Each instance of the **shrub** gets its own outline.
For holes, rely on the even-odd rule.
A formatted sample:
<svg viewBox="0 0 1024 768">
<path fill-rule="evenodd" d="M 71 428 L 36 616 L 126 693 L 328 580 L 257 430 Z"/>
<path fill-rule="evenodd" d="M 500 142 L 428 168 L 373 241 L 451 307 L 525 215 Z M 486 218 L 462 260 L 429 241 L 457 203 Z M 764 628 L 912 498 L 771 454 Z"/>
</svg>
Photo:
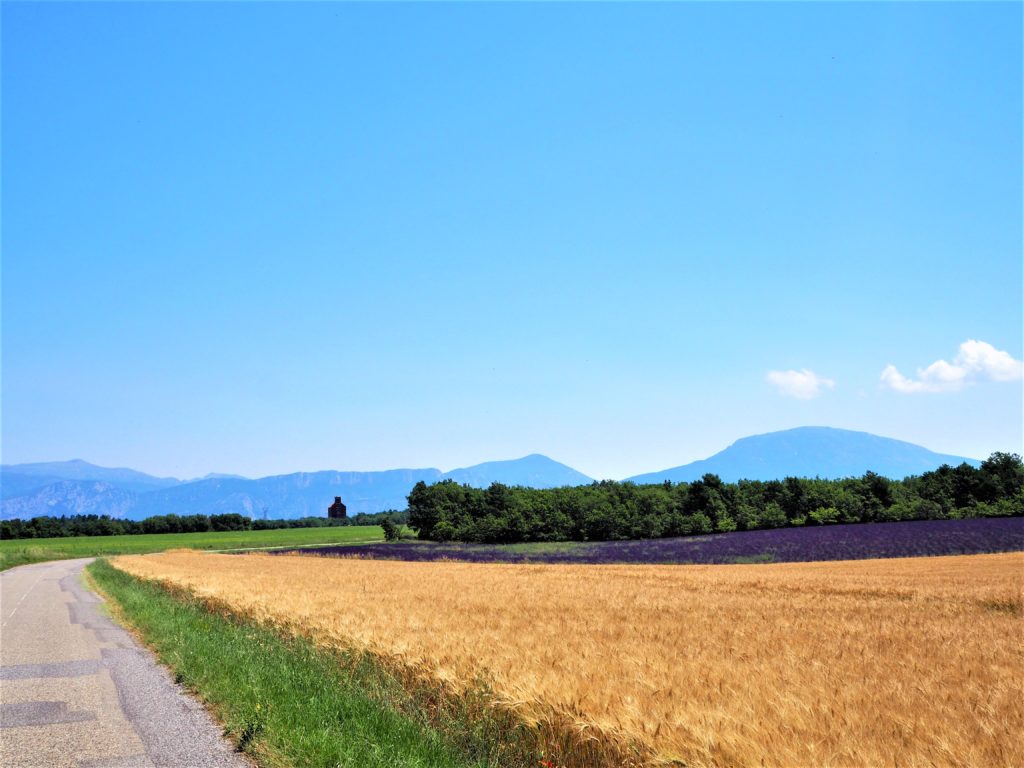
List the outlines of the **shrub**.
<svg viewBox="0 0 1024 768">
<path fill-rule="evenodd" d="M 381 521 L 381 526 L 383 530 L 385 539 L 387 541 L 396 541 L 400 538 L 401 530 L 400 526 L 396 525 L 390 518 L 384 517 Z"/>
<path fill-rule="evenodd" d="M 447 521 L 442 521 L 433 527 L 432 536 L 434 540 L 441 542 L 445 542 L 453 540 L 456 535 L 456 530 L 452 524 Z"/>
<path fill-rule="evenodd" d="M 213 531 L 238 531 L 251 529 L 251 524 L 250 520 L 237 513 L 226 513 L 228 514 L 214 515 L 210 516 L 210 523 Z"/>
</svg>

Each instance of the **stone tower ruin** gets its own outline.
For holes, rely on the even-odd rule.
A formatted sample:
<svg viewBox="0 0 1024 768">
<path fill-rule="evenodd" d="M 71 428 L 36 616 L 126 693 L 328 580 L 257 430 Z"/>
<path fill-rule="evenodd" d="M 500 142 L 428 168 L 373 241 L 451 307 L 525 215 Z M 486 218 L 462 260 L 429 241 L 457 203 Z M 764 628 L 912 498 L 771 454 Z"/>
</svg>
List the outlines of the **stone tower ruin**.
<svg viewBox="0 0 1024 768">
<path fill-rule="evenodd" d="M 336 496 L 333 504 L 328 507 L 328 518 L 333 519 L 343 519 L 347 518 L 347 509 L 345 504 L 341 500 L 341 496 Z"/>
</svg>

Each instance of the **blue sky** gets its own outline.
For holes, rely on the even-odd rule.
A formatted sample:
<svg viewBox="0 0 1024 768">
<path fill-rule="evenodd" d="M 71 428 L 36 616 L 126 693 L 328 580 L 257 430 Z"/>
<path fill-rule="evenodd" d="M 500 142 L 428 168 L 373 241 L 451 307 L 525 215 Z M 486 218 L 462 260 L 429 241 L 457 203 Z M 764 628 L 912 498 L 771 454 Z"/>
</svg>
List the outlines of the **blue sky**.
<svg viewBox="0 0 1024 768">
<path fill-rule="evenodd" d="M 1022 447 L 1021 4 L 678 4 L 674 5 L 2 4 L 3 461 L 80 459 L 188 478 L 214 471 L 258 475 L 330 468 L 453 467 L 540 451 L 597 477 L 621 477 L 702 458 L 742 436 L 807 424 L 864 430 L 971 457 Z"/>
</svg>

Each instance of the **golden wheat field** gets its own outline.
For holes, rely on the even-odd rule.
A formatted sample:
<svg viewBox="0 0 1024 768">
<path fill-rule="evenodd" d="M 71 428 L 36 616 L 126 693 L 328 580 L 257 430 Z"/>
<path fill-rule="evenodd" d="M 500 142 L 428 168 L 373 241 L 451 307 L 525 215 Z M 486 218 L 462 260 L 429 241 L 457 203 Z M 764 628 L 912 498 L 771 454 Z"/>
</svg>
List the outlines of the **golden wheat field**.
<svg viewBox="0 0 1024 768">
<path fill-rule="evenodd" d="M 220 602 L 245 615 L 309 633 L 321 642 L 363 648 L 459 686 L 486 676 L 500 706 L 513 707 L 531 722 L 560 723 L 582 740 L 641 745 L 642 762 L 711 766 L 740 765 L 795 766 L 1024 766 L 1024 617 L 1021 609 L 1024 553 L 773 565 L 693 566 L 527 565 L 405 562 L 262 555 L 240 556 L 174 552 L 161 555 L 118 557 L 113 565 L 135 575 L 168 582 Z"/>
</svg>

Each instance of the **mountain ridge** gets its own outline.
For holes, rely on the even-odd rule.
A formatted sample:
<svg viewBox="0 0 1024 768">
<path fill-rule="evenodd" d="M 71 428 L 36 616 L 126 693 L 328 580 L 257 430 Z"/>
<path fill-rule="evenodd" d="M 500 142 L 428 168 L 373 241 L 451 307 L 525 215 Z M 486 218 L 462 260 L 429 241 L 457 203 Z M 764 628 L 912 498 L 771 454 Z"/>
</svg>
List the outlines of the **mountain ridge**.
<svg viewBox="0 0 1024 768">
<path fill-rule="evenodd" d="M 111 500 L 109 515 L 134 519 L 170 514 L 215 514 L 238 512 L 252 517 L 287 518 L 324 515 L 328 501 L 337 494 L 344 498 L 350 514 L 405 508 L 407 494 L 417 481 L 436 482 L 445 479 L 484 487 L 493 482 L 540 487 L 588 483 L 594 480 L 567 466 L 537 453 L 518 459 L 483 463 L 445 472 L 435 468 L 386 470 L 365 472 L 328 470 L 282 474 L 253 479 L 236 476 L 216 475 L 145 490 L 118 488 L 126 494 Z M 2 465 L 0 519 L 67 514 L 103 514 L 101 503 L 87 501 L 89 483 L 96 484 L 98 496 L 118 487 L 97 478 L 108 476 L 110 471 L 84 462 L 67 462 L 70 474 L 78 478 L 84 471 L 81 464 L 97 469 L 96 478 L 71 480 L 54 476 L 60 469 L 60 461 L 36 465 Z M 19 471 L 24 466 L 41 473 L 44 465 L 51 475 L 25 475 Z M 68 498 L 60 499 L 62 489 Z"/>
<path fill-rule="evenodd" d="M 825 427 L 808 426 L 744 437 L 710 457 L 660 471 L 633 476 L 626 479 L 634 483 L 691 482 L 708 473 L 716 474 L 724 481 L 781 479 L 787 476 L 833 479 L 862 475 L 868 470 L 895 479 L 930 471 L 944 464 L 956 465 L 965 462 L 978 466 L 980 462 L 976 459 L 933 452 L 916 444 L 859 431 Z"/>
<path fill-rule="evenodd" d="M 181 479 L 169 477 L 161 478 L 128 468 L 108 468 L 89 463 L 80 458 L 67 461 L 57 462 L 38 462 L 10 465 L 0 465 L 0 472 L 16 474 L 25 477 L 56 477 L 63 480 L 107 482 L 127 490 L 142 491 L 181 484 Z"/>
<path fill-rule="evenodd" d="M 525 485 L 535 487 L 546 487 L 587 484 L 594 481 L 590 477 L 568 466 L 541 454 L 533 453 L 518 459 L 486 462 L 468 467 L 454 469 L 443 474 L 442 479 L 450 479 L 460 483 L 483 487 L 493 482 L 499 482 L 509 485 Z M 542 482 L 546 485 L 535 485 Z"/>
<path fill-rule="evenodd" d="M 81 460 L 0 466 L 0 519 L 67 514 L 103 514 L 140 520 L 151 515 L 241 513 L 252 517 L 291 518 L 322 515 L 334 495 L 342 495 L 350 514 L 405 508 L 407 492 L 419 481 L 430 483 L 448 479 L 482 488 L 494 482 L 542 488 L 593 483 L 593 478 L 541 454 L 531 454 L 516 459 L 485 462 L 444 472 L 435 468 L 407 468 L 364 472 L 328 470 L 282 474 L 253 479 L 215 474 L 189 481 L 156 477 L 125 468 L 102 468 Z M 636 483 L 695 481 L 707 473 L 717 474 L 724 481 L 781 479 L 786 476 L 857 477 L 870 470 L 896 479 L 930 470 L 943 464 L 980 463 L 976 460 L 936 453 L 915 444 L 862 432 L 825 427 L 802 427 L 741 438 L 708 458 L 664 470 L 625 478 Z"/>
</svg>

